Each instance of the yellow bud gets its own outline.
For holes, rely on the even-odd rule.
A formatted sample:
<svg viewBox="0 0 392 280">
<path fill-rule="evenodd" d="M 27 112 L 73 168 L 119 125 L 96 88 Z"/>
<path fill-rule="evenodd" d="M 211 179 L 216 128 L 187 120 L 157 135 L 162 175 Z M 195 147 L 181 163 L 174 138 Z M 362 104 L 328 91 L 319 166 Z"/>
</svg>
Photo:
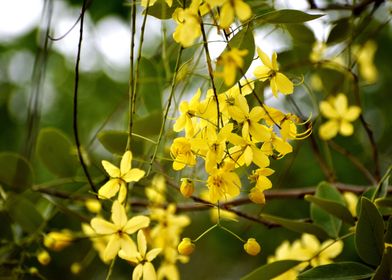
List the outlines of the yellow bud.
<svg viewBox="0 0 392 280">
<path fill-rule="evenodd" d="M 255 256 L 260 253 L 261 248 L 258 242 L 253 238 L 249 238 L 245 244 L 244 245 L 244 250 L 250 255 Z"/>
<path fill-rule="evenodd" d="M 44 250 L 40 251 L 37 255 L 37 259 L 40 264 L 44 265 L 48 265 L 50 263 L 51 259 L 50 255 L 49 254 L 46 250 Z"/>
<path fill-rule="evenodd" d="M 38 275 L 39 273 L 38 269 L 35 267 L 30 267 L 29 269 L 29 273 L 32 275 Z"/>
<path fill-rule="evenodd" d="M 259 188 L 255 187 L 251 189 L 249 194 L 249 198 L 253 203 L 260 204 L 265 204 L 265 196 L 263 192 Z"/>
<path fill-rule="evenodd" d="M 185 178 L 181 179 L 182 183 L 181 182 L 180 190 L 183 196 L 188 198 L 189 197 L 193 194 L 194 190 L 194 183 L 191 181 Z"/>
<path fill-rule="evenodd" d="M 63 231 L 61 232 L 51 232 L 47 234 L 44 238 L 44 246 L 54 251 L 60 251 L 71 244 L 73 239 L 72 234 L 68 231 Z"/>
<path fill-rule="evenodd" d="M 72 264 L 70 268 L 70 269 L 73 275 L 74 273 L 75 275 L 80 273 L 82 269 L 82 265 L 81 267 L 80 263 L 76 262 Z"/>
<path fill-rule="evenodd" d="M 195 248 L 195 244 L 193 244 L 190 238 L 183 238 L 179 245 L 178 246 L 178 252 L 182 255 L 191 255 Z"/>
<path fill-rule="evenodd" d="M 92 213 L 99 213 L 101 209 L 101 203 L 96 199 L 87 199 L 85 203 L 86 208 Z"/>
</svg>

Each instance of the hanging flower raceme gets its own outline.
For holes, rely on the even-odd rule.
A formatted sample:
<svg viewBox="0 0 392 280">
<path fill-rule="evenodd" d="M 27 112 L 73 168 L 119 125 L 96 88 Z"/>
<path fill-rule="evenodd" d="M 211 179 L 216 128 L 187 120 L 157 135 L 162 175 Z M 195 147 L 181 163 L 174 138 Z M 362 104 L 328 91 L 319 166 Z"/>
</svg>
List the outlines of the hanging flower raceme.
<svg viewBox="0 0 392 280">
<path fill-rule="evenodd" d="M 279 72 L 279 69 L 277 59 L 277 55 L 275 51 L 272 56 L 272 60 L 270 60 L 268 56 L 259 48 L 257 48 L 258 55 L 264 65 L 256 67 L 254 71 L 254 76 L 262 81 L 270 80 L 270 86 L 273 94 L 276 98 L 279 91 L 280 92 L 286 95 L 288 94 L 292 94 L 294 89 L 293 84 L 283 73 Z"/>
<path fill-rule="evenodd" d="M 145 175 L 145 171 L 137 168 L 131 168 L 132 156 L 131 151 L 126 151 L 122 157 L 120 164 L 120 168 L 105 160 L 102 161 L 102 164 L 105 170 L 110 176 L 110 180 L 100 188 L 98 192 L 99 198 L 104 199 L 109 199 L 116 195 L 119 191 L 118 199 L 121 204 L 125 200 L 127 191 L 127 183 L 132 182 L 137 182 Z"/>
<path fill-rule="evenodd" d="M 122 250 L 118 253 L 121 258 L 126 260 L 133 264 L 137 265 L 136 266 L 133 271 L 132 279 L 135 280 L 144 279 L 153 280 L 157 279 L 156 272 L 154 267 L 151 261 L 154 260 L 161 251 L 160 247 L 151 250 L 147 252 L 147 243 L 146 238 L 142 230 L 139 230 L 137 236 L 137 249 L 135 245 L 122 248 Z"/>
<path fill-rule="evenodd" d="M 135 247 L 134 241 L 130 237 L 129 235 L 132 234 L 140 229 L 148 226 L 150 222 L 149 218 L 145 216 L 136 216 L 128 220 L 125 210 L 124 206 L 120 202 L 116 200 L 112 205 L 111 214 L 111 218 L 112 222 L 109 222 L 101 218 L 96 217 L 91 220 L 91 226 L 97 234 L 110 236 L 109 241 L 104 251 L 103 256 L 105 262 L 112 259 L 116 256 L 120 249 L 127 251 L 127 252 L 131 250 Z"/>
<path fill-rule="evenodd" d="M 215 72 L 215 76 L 223 78 L 226 85 L 232 85 L 235 81 L 237 69 L 242 69 L 242 68 L 244 64 L 243 57 L 247 55 L 248 54 L 248 50 L 247 49 L 241 50 L 237 48 L 233 48 L 230 50 L 225 52 L 218 58 L 217 65 L 219 65 L 223 67 L 223 71 L 221 72 Z"/>
<path fill-rule="evenodd" d="M 329 140 L 335 137 L 339 133 L 345 136 L 349 136 L 353 134 L 354 129 L 351 123 L 359 117 L 361 110 L 358 106 L 348 106 L 347 98 L 342 92 L 335 97 L 331 97 L 328 101 L 324 101 L 320 102 L 320 111 L 323 116 L 329 119 L 328 121 L 320 126 L 319 131 L 320 138 L 324 140 Z"/>
</svg>

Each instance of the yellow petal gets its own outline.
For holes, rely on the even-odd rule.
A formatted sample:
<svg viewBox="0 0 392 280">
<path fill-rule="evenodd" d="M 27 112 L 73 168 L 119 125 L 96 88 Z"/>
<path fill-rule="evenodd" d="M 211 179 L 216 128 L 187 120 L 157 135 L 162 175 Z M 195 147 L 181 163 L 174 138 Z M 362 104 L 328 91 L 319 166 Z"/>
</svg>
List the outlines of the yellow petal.
<svg viewBox="0 0 392 280">
<path fill-rule="evenodd" d="M 264 142 L 270 140 L 271 138 L 271 130 L 267 127 L 266 126 L 259 123 L 256 123 L 252 122 L 249 128 L 249 133 L 254 137 L 253 142 L 260 141 Z"/>
<path fill-rule="evenodd" d="M 264 65 L 267 66 L 271 71 L 273 68 L 272 63 L 270 59 L 269 58 L 266 53 L 264 53 L 258 46 L 257 51 L 258 55 Z"/>
<path fill-rule="evenodd" d="M 96 233 L 105 235 L 110 234 L 112 234 L 118 231 L 118 227 L 112 223 L 109 222 L 101 218 L 93 218 L 91 221 L 91 226 L 94 230 Z"/>
<path fill-rule="evenodd" d="M 105 170 L 109 175 L 109 176 L 113 178 L 117 178 L 120 177 L 120 170 L 119 168 L 115 166 L 111 163 L 105 160 L 101 160 L 103 161 L 101 162 Z"/>
<path fill-rule="evenodd" d="M 269 158 L 259 149 L 255 146 L 252 147 L 253 153 L 253 161 L 257 166 L 261 167 L 265 167 L 269 165 L 270 163 Z"/>
<path fill-rule="evenodd" d="M 337 256 L 342 252 L 343 248 L 343 243 L 344 242 L 340 241 L 335 242 L 331 240 L 328 240 L 322 243 L 324 244 L 321 245 L 321 249 L 325 248 L 320 254 L 320 257 L 334 258 Z M 330 244 L 333 242 L 334 242 L 332 245 Z M 327 248 L 325 247 L 329 247 Z"/>
<path fill-rule="evenodd" d="M 338 114 L 343 117 L 346 113 L 347 109 L 347 98 L 343 93 L 339 93 L 334 100 L 334 106 Z"/>
<path fill-rule="evenodd" d="M 350 106 L 346 113 L 343 117 L 345 120 L 351 122 L 357 119 L 359 116 L 361 112 L 361 111 L 360 107 L 356 106 Z"/>
<path fill-rule="evenodd" d="M 265 110 L 260 106 L 255 106 L 251 111 L 249 114 L 249 118 L 253 121 L 257 122 L 266 115 Z"/>
<path fill-rule="evenodd" d="M 111 235 L 110 239 L 104 251 L 103 257 L 105 262 L 106 262 L 113 259 L 117 254 L 120 249 L 120 243 L 119 236 L 116 234 L 112 235 Z"/>
<path fill-rule="evenodd" d="M 278 151 L 280 154 L 280 156 L 283 156 L 287 154 L 287 153 L 291 153 L 293 149 L 291 145 L 287 142 L 284 141 L 280 138 L 276 137 L 274 140 L 273 145 L 276 151 Z"/>
<path fill-rule="evenodd" d="M 121 204 L 122 203 L 126 200 L 127 192 L 127 186 L 123 181 L 122 184 L 121 183 L 118 196 L 118 200 Z"/>
<path fill-rule="evenodd" d="M 119 228 L 123 228 L 127 222 L 127 217 L 124 206 L 120 204 L 121 203 L 117 200 L 113 203 L 112 207 L 111 212 L 111 218 L 115 225 L 119 227 Z"/>
<path fill-rule="evenodd" d="M 145 262 L 143 266 L 143 279 L 153 280 L 157 279 L 156 274 L 154 267 L 151 262 Z"/>
<path fill-rule="evenodd" d="M 116 179 L 111 179 L 101 187 L 98 192 L 100 200 L 101 199 L 109 199 L 115 195 L 118 191 L 120 187 L 121 181 L 122 180 Z"/>
<path fill-rule="evenodd" d="M 349 136 L 353 134 L 354 129 L 352 124 L 348 122 L 344 121 L 342 121 L 340 125 L 340 134 L 344 135 L 345 136 Z"/>
<path fill-rule="evenodd" d="M 148 226 L 150 222 L 150 220 L 148 217 L 144 216 L 136 216 L 128 220 L 128 221 L 124 227 L 123 230 L 129 234 L 131 234 L 137 231 L 142 228 L 144 228 Z"/>
<path fill-rule="evenodd" d="M 136 182 L 140 180 L 145 174 L 145 171 L 137 168 L 130 169 L 127 173 L 122 176 L 122 179 L 127 182 Z"/>
<path fill-rule="evenodd" d="M 253 153 L 251 147 L 247 146 L 244 151 L 243 154 L 244 161 L 247 166 L 248 166 L 252 163 L 253 157 Z"/>
<path fill-rule="evenodd" d="M 137 239 L 138 249 L 139 253 L 144 257 L 146 255 L 147 249 L 147 243 L 146 238 L 142 230 L 139 230 L 137 235 Z"/>
<path fill-rule="evenodd" d="M 220 15 L 220 21 L 219 23 L 220 27 L 224 28 L 224 29 L 229 27 L 231 25 L 234 20 L 234 10 L 230 3 L 231 2 L 226 2 L 222 7 Z"/>
<path fill-rule="evenodd" d="M 126 234 L 122 234 L 120 241 L 120 247 L 121 249 L 119 253 L 119 256 L 124 259 L 128 260 L 132 262 L 137 263 L 137 258 L 139 255 L 139 253 L 136 246 L 134 241 Z"/>
<path fill-rule="evenodd" d="M 279 91 L 284 94 L 289 94 L 293 93 L 293 83 L 283 74 L 279 72 L 277 72 L 276 75 L 276 83 Z"/>
<path fill-rule="evenodd" d="M 244 21 L 250 18 L 252 14 L 252 12 L 250 6 L 241 0 L 235 0 L 234 3 L 235 12 L 240 21 Z"/>
<path fill-rule="evenodd" d="M 159 248 L 156 248 L 151 250 L 147 253 L 146 257 L 147 261 L 151 262 L 152 260 L 156 258 L 156 256 L 163 250 Z"/>
<path fill-rule="evenodd" d="M 121 174 L 122 175 L 126 173 L 130 170 L 131 167 L 132 155 L 131 151 L 127 150 L 122 157 L 120 164 L 120 168 Z"/>
<path fill-rule="evenodd" d="M 142 278 L 143 274 L 143 265 L 141 264 L 139 264 L 134 268 L 132 276 L 132 280 L 140 280 Z"/>
<path fill-rule="evenodd" d="M 264 81 L 267 80 L 270 75 L 270 73 L 271 69 L 268 67 L 264 65 L 260 66 L 258 66 L 255 68 L 253 73 L 256 78 L 262 80 L 260 81 Z"/>
<path fill-rule="evenodd" d="M 274 76 L 270 79 L 270 87 L 272 92 L 275 97 L 279 96 L 278 95 L 278 87 L 276 79 L 276 75 Z"/>
<path fill-rule="evenodd" d="M 335 137 L 338 132 L 339 128 L 339 126 L 338 122 L 332 120 L 320 125 L 319 131 L 319 135 L 322 140 L 329 140 Z"/>
<path fill-rule="evenodd" d="M 332 106 L 330 102 L 325 101 L 321 101 L 320 104 L 320 111 L 323 116 L 330 119 L 334 119 L 339 117 L 336 111 Z"/>
</svg>

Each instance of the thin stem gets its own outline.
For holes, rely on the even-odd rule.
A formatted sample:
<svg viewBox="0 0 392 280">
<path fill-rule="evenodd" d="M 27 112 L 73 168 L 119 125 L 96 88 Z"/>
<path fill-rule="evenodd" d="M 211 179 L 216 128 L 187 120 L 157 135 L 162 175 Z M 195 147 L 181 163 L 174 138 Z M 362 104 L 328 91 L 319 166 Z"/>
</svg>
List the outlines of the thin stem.
<svg viewBox="0 0 392 280">
<path fill-rule="evenodd" d="M 224 230 L 232 235 L 241 241 L 241 242 L 246 243 L 246 241 L 244 240 L 239 236 L 230 230 L 225 227 L 220 225 L 220 228 Z"/>
<path fill-rule="evenodd" d="M 113 258 L 112 262 L 111 263 L 106 277 L 105 280 L 109 280 L 113 271 L 114 265 L 116 258 L 117 257 Z"/>
<path fill-rule="evenodd" d="M 75 69 L 74 90 L 73 103 L 73 129 L 74 135 L 77 151 L 78 157 L 82 167 L 85 175 L 93 192 L 97 194 L 97 190 L 88 171 L 87 165 L 85 163 L 82 155 L 78 129 L 78 99 L 79 77 L 79 66 L 81 53 L 83 34 L 84 21 L 84 17 L 86 9 L 86 0 L 83 0 L 83 2 L 80 19 L 80 26 L 78 46 L 76 62 Z"/>
<path fill-rule="evenodd" d="M 192 241 L 195 243 L 198 241 L 204 236 L 215 228 L 218 227 L 218 224 L 216 224 L 212 226 L 205 231 L 198 237 L 194 240 Z"/>
</svg>

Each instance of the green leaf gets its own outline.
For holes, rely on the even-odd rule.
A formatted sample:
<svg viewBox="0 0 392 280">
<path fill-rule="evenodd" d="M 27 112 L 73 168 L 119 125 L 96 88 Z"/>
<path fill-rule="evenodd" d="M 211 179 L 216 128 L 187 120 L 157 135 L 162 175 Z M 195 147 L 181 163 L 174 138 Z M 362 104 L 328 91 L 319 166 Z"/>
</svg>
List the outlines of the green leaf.
<svg viewBox="0 0 392 280">
<path fill-rule="evenodd" d="M 75 175 L 79 164 L 76 154 L 76 148 L 65 134 L 60 130 L 53 128 L 43 128 L 40 132 L 38 137 L 37 144 L 37 153 L 39 157 L 44 164 L 50 172 L 60 177 L 71 177 Z"/>
<path fill-rule="evenodd" d="M 218 94 L 224 92 L 230 88 L 236 83 L 244 76 L 251 64 L 253 60 L 255 50 L 255 46 L 253 33 L 252 28 L 248 25 L 240 31 L 228 42 L 228 46 L 225 49 L 220 55 L 219 57 L 221 57 L 223 53 L 227 52 L 233 48 L 238 48 L 236 49 L 243 50 L 245 49 L 249 51 L 243 58 L 243 66 L 241 69 L 237 69 L 236 74 L 235 82 L 231 85 L 226 85 L 222 77 L 215 77 L 214 82 Z M 223 66 L 219 65 L 216 68 L 216 72 L 223 72 Z"/>
<path fill-rule="evenodd" d="M 140 86 L 139 87 L 138 98 L 139 96 L 141 102 L 147 110 L 149 112 L 157 111 L 162 109 L 161 93 L 162 91 L 162 79 L 156 65 L 149 59 L 142 57 L 140 63 L 140 70 L 141 68 L 139 79 Z"/>
<path fill-rule="evenodd" d="M 380 207 L 392 207 L 392 199 L 391 197 L 388 197 L 384 198 L 379 198 L 375 200 L 376 205 Z"/>
<path fill-rule="evenodd" d="M 316 40 L 313 32 L 310 28 L 303 24 L 286 24 L 285 27 L 290 34 L 292 38 L 295 45 L 300 45 L 305 47 L 310 50 L 311 50 L 315 41 Z"/>
<path fill-rule="evenodd" d="M 27 189 L 31 187 L 33 183 L 33 178 L 34 176 L 32 167 L 30 163 L 26 159 L 19 155 L 14 153 L 8 152 L 0 153 L 0 184 L 4 186 L 7 190 L 11 190 L 15 192 L 22 192 Z"/>
<path fill-rule="evenodd" d="M 145 137 L 149 136 L 158 135 L 160 131 L 163 119 L 161 111 L 155 111 L 153 112 L 152 112 L 146 116 L 138 119 L 134 122 L 133 128 L 133 132 Z"/>
<path fill-rule="evenodd" d="M 170 7 L 166 4 L 165 0 L 158 0 L 154 5 L 148 8 L 147 14 L 162 20 L 163 19 L 168 19 L 172 18 L 172 15 L 176 8 L 180 7 L 180 1 L 173 1 L 172 6 Z M 144 14 L 145 12 L 147 10 L 144 10 Z"/>
<path fill-rule="evenodd" d="M 374 197 L 377 190 L 377 188 L 375 187 L 370 187 L 364 192 L 363 192 L 361 197 L 365 197 L 369 199 L 370 201 Z M 361 208 L 361 199 L 359 199 L 356 208 L 356 213 L 359 213 Z"/>
<path fill-rule="evenodd" d="M 302 262 L 303 261 L 295 260 L 281 260 L 272 263 L 266 264 L 256 269 L 247 275 L 241 278 L 241 280 L 269 280 L 284 273 L 285 272 L 293 268 Z"/>
<path fill-rule="evenodd" d="M 105 148 L 105 149 L 114 154 L 123 155 L 127 143 L 128 133 L 124 131 L 102 131 L 96 136 L 100 142 Z M 140 156 L 143 154 L 144 146 L 144 140 L 141 139 L 134 136 L 131 142 L 131 150 L 133 155 Z"/>
<path fill-rule="evenodd" d="M 40 213 L 36 209 L 34 204 L 27 199 L 21 195 L 9 194 L 9 195 L 6 201 L 6 208 L 8 213 L 11 218 L 15 223 L 19 224 L 24 231 L 29 233 L 33 233 L 37 231 L 43 223 L 44 221 Z"/>
<path fill-rule="evenodd" d="M 366 198 L 362 197 L 361 200 L 361 208 L 356 228 L 355 241 L 357 252 L 361 259 L 367 263 L 375 266 L 379 264 L 384 250 L 384 224 L 383 219 L 381 215 L 376 207 L 371 201 Z"/>
<path fill-rule="evenodd" d="M 322 182 L 318 185 L 315 196 L 307 196 L 306 199 L 312 203 L 311 208 L 311 215 L 313 222 L 326 230 L 330 236 L 335 238 L 339 236 L 339 232 L 341 227 L 341 222 L 342 216 L 346 222 L 353 226 L 354 220 L 347 208 L 344 206 L 345 204 L 344 200 L 339 191 L 335 190 L 337 189 L 325 182 Z"/>
<path fill-rule="evenodd" d="M 384 237 L 384 242 L 387 243 L 392 244 L 392 216 L 390 216 L 386 225 L 386 229 Z"/>
<path fill-rule="evenodd" d="M 334 263 L 326 265 L 319 266 L 306 271 L 298 275 L 299 280 L 305 279 L 318 280 L 330 279 L 339 280 L 348 280 L 363 279 L 368 278 L 372 275 L 373 271 L 372 269 L 360 263 L 352 262 L 340 262 L 338 263 Z"/>
<path fill-rule="evenodd" d="M 274 11 L 258 16 L 255 20 L 257 24 L 264 23 L 280 24 L 287 23 L 301 23 L 313 20 L 318 18 L 324 16 L 324 14 L 308 14 L 298 10 L 284 9 L 282 10 Z"/>
<path fill-rule="evenodd" d="M 262 218 L 268 221 L 274 222 L 286 228 L 296 232 L 303 233 L 307 233 L 312 234 L 316 236 L 320 239 L 326 239 L 329 237 L 325 230 L 319 226 L 314 224 L 308 223 L 301 221 L 287 219 L 270 215 L 265 214 L 261 214 Z"/>
<path fill-rule="evenodd" d="M 337 20 L 335 25 L 331 30 L 327 40 L 327 44 L 334 44 L 339 43 L 347 39 L 351 35 L 351 31 L 350 18 L 344 18 Z"/>
<path fill-rule="evenodd" d="M 375 274 L 372 278 L 372 280 L 378 280 L 391 279 L 392 277 L 392 247 L 387 247 L 384 253 L 382 258 L 381 263 L 376 270 Z"/>
</svg>

